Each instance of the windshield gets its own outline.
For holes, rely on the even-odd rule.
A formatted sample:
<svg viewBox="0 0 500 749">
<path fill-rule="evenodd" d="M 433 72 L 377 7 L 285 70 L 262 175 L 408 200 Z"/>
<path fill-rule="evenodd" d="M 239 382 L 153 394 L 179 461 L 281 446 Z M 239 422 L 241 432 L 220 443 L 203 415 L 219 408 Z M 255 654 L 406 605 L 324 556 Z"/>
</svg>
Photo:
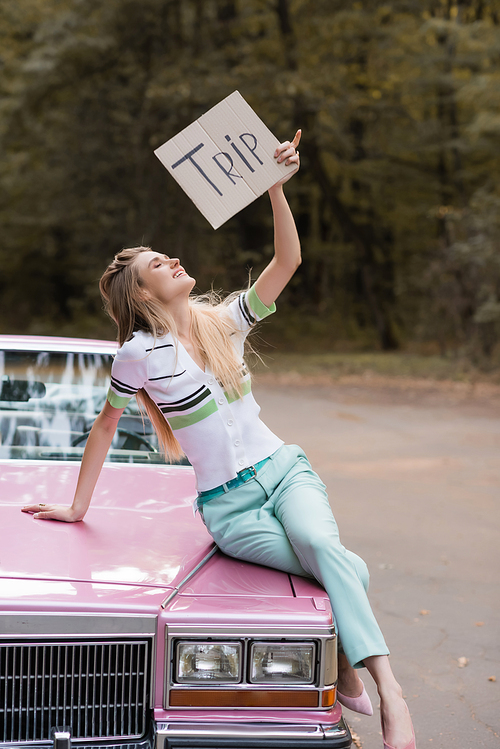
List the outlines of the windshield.
<svg viewBox="0 0 500 749">
<path fill-rule="evenodd" d="M 94 421 L 104 404 L 108 388 L 113 355 L 109 353 L 26 351 L 0 350 L 0 458 L 48 460 L 81 460 L 88 435 Z M 149 420 L 139 410 L 133 398 L 121 417 L 107 460 L 114 462 L 165 463 L 164 456 L 160 453 L 155 432 Z"/>
</svg>

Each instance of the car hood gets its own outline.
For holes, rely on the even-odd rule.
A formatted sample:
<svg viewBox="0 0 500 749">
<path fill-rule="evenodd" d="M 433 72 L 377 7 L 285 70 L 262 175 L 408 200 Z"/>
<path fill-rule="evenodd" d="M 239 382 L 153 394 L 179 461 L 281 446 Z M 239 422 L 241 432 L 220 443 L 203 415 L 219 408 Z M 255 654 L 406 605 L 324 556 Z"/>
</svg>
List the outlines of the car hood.
<svg viewBox="0 0 500 749">
<path fill-rule="evenodd" d="M 70 505 L 78 476 L 79 464 L 0 461 L 0 524 L 1 530 L 0 577 L 30 580 L 91 582 L 154 586 L 165 588 L 175 587 L 200 562 L 214 545 L 200 519 L 193 519 L 192 503 L 196 495 L 193 471 L 189 467 L 172 466 L 104 465 L 89 511 L 82 522 L 72 524 L 40 520 L 20 511 L 22 506 L 40 502 Z"/>
<path fill-rule="evenodd" d="M 192 468 L 177 466 L 104 465 L 90 507 L 82 522 L 72 524 L 39 520 L 21 511 L 22 506 L 39 502 L 69 505 L 79 473 L 79 464 L 0 460 L 0 610 L 51 611 L 68 610 L 87 613 L 92 610 L 135 612 L 156 612 L 162 602 L 168 603 L 169 617 L 204 622 L 224 623 L 241 621 L 241 617 L 261 623 L 263 618 L 279 625 L 289 617 L 295 624 L 314 625 L 320 620 L 331 622 L 331 611 L 325 592 L 315 581 L 231 558 L 219 552 L 211 555 L 215 545 L 199 517 L 194 518 L 192 504 L 196 493 Z"/>
</svg>

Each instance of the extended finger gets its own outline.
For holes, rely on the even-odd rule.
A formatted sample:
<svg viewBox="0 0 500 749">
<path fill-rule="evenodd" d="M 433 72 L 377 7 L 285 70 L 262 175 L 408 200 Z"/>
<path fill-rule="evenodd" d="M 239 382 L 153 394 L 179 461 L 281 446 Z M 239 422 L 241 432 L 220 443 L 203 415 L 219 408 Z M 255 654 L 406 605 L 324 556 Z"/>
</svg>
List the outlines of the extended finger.
<svg viewBox="0 0 500 749">
<path fill-rule="evenodd" d="M 44 507 L 45 505 L 44 504 L 40 505 L 39 503 L 35 503 L 35 504 L 24 506 L 21 509 L 22 512 L 32 513 L 40 511 L 40 507 Z"/>
<path fill-rule="evenodd" d="M 301 129 L 298 129 L 296 133 L 292 142 L 293 147 L 296 149 L 298 146 L 299 145 L 302 133 Z"/>
</svg>

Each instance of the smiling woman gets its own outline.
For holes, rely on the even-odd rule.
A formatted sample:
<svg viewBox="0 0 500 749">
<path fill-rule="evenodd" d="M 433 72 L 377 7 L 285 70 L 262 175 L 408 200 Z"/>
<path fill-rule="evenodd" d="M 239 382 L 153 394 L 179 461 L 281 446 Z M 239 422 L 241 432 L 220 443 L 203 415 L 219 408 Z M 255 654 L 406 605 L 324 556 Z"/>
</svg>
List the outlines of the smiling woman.
<svg viewBox="0 0 500 749">
<path fill-rule="evenodd" d="M 156 299 L 164 304 L 172 306 L 175 302 L 176 298 L 186 293 L 186 289 L 190 292 L 195 284 L 195 280 L 188 275 L 177 258 L 170 258 L 165 255 L 160 255 L 150 250 L 145 250 L 137 256 L 136 263 L 140 279 L 139 283 L 143 287 L 142 292 L 146 299 Z"/>
<path fill-rule="evenodd" d="M 24 507 L 38 518 L 76 522 L 85 517 L 107 451 L 115 433 L 119 419 L 134 395 L 144 404 L 167 455 L 187 454 L 196 474 L 197 506 L 207 529 L 219 548 L 231 557 L 275 568 L 295 575 L 315 578 L 328 591 L 344 652 L 340 658 L 339 700 L 356 711 L 372 714 L 371 703 L 355 670 L 366 666 L 378 685 L 385 749 L 416 749 L 409 711 L 389 665 L 387 646 L 367 599 L 368 573 L 364 561 L 342 546 L 323 483 L 311 467 L 303 451 L 295 445 L 288 446 L 261 421 L 251 388 L 251 379 L 243 358 L 246 338 L 257 323 L 275 311 L 275 302 L 301 262 L 299 237 L 282 186 L 290 174 L 269 190 L 274 222 L 274 256 L 252 287 L 215 305 L 205 297 L 191 297 L 194 279 L 173 259 L 143 247 L 121 251 L 104 273 L 100 286 L 109 313 L 118 326 L 119 349 L 112 367 L 112 378 L 105 405 L 93 425 L 84 454 L 72 507 L 56 505 Z M 253 643 L 257 677 L 264 682 L 286 672 L 287 680 L 312 680 L 313 649 L 309 643 L 291 652 Z M 226 650 L 195 647 L 184 651 L 187 673 L 193 663 L 218 665 L 241 648 L 228 644 Z M 299 164 L 300 130 L 292 142 L 281 143 L 274 155 L 278 162 Z M 177 692 L 171 705 L 206 706 L 214 703 L 214 694 Z M 282 705 L 311 706 L 301 691 L 274 696 Z M 262 691 L 247 690 L 248 706 L 261 707 Z M 234 694 L 219 692 L 216 704 L 227 707 L 234 703 Z M 331 689 L 322 705 L 333 706 L 334 694 Z M 318 706 L 319 695 L 307 696 Z"/>
</svg>

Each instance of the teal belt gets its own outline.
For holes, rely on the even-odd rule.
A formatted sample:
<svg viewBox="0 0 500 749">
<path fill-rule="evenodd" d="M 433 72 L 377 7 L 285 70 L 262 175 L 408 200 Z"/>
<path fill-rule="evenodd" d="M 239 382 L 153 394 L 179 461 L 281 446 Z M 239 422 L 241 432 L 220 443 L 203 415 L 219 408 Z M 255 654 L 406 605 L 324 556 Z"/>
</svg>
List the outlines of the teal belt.
<svg viewBox="0 0 500 749">
<path fill-rule="evenodd" d="M 201 506 L 211 499 L 219 495 L 227 492 L 243 484 L 256 477 L 257 473 L 260 469 L 270 458 L 268 457 L 251 466 L 240 471 L 235 478 L 219 486 L 209 490 L 198 493 L 198 499 L 197 503 L 199 508 Z"/>
</svg>

